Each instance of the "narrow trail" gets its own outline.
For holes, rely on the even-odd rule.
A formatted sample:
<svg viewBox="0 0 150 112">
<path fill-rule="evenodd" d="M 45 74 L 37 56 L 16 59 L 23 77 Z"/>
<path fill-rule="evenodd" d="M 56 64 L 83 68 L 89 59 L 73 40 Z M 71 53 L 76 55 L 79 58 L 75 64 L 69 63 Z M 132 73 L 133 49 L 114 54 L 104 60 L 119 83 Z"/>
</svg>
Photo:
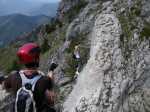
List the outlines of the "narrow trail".
<svg viewBox="0 0 150 112">
<path fill-rule="evenodd" d="M 119 22 L 118 20 L 113 13 L 107 14 L 103 13 L 105 14 L 100 14 L 95 23 L 95 26 L 93 30 L 92 37 L 91 49 L 90 58 L 87 64 L 83 70 L 80 74 L 77 80 L 78 80 L 72 92 L 67 100 L 64 105 L 65 110 L 63 111 L 66 112 L 82 112 L 80 111 L 88 112 L 98 112 L 100 108 L 96 105 L 101 105 L 98 103 L 103 103 L 103 105 L 107 105 L 107 101 L 106 97 L 109 98 L 106 95 L 111 83 L 111 74 L 109 73 L 113 66 L 111 64 L 115 60 L 113 59 L 118 60 L 115 66 L 120 64 L 119 60 L 121 61 L 119 45 L 119 39 L 121 32 Z M 115 88 L 119 88 L 119 85 L 117 86 L 114 85 L 113 95 L 112 98 L 116 93 Z M 117 82 L 117 79 L 121 77 L 121 76 L 117 75 L 115 84 L 116 83 L 120 83 L 121 82 Z M 103 97 L 101 99 L 102 102 L 99 102 L 99 97 Z M 118 80 L 121 81 L 123 80 Z"/>
</svg>

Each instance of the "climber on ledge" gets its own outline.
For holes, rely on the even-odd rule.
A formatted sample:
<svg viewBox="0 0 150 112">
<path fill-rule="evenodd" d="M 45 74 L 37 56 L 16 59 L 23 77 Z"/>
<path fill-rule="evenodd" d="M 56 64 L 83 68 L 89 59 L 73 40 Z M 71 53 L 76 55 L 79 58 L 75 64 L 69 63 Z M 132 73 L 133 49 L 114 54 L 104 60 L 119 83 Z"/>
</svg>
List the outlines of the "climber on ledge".
<svg viewBox="0 0 150 112">
<path fill-rule="evenodd" d="M 42 72 L 38 70 L 39 64 L 40 51 L 40 47 L 37 44 L 33 43 L 28 43 L 19 48 L 17 55 L 19 59 L 21 64 L 25 65 L 25 68 L 19 71 L 13 71 L 5 80 L 2 78 L 0 79 L 4 80 L 3 83 L 4 89 L 5 89 L 12 92 L 16 99 L 15 100 L 13 106 L 12 112 L 56 112 L 56 110 L 54 108 L 54 104 L 56 95 L 53 89 L 53 82 L 54 84 L 53 78 L 53 74 L 52 76 L 53 70 L 58 66 L 54 64 L 52 64 L 52 66 L 50 68 L 51 73 L 46 76 L 44 76 Z"/>
<path fill-rule="evenodd" d="M 81 65 L 81 61 L 80 57 L 81 59 L 80 54 L 79 45 L 76 45 L 74 48 L 73 57 L 75 60 L 77 64 L 75 65 L 76 67 L 76 72 L 75 76 L 78 76 L 79 74 L 79 70 Z"/>
</svg>

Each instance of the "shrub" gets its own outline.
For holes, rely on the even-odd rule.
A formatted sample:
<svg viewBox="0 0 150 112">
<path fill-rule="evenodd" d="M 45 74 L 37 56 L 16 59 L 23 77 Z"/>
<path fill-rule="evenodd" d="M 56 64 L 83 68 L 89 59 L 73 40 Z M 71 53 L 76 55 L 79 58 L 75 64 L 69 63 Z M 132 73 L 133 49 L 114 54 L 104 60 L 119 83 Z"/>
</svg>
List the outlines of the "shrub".
<svg viewBox="0 0 150 112">
<path fill-rule="evenodd" d="M 73 77 L 75 75 L 77 62 L 75 59 L 73 59 L 71 54 L 66 57 L 66 62 L 68 65 L 65 69 L 64 71 L 66 76 L 67 76 Z"/>
<path fill-rule="evenodd" d="M 148 39 L 150 36 L 150 23 L 145 23 L 144 27 L 141 32 L 140 34 L 140 38 L 142 41 L 145 37 L 146 38 Z"/>
<path fill-rule="evenodd" d="M 8 73 L 14 70 L 18 70 L 23 66 L 19 64 L 18 65 L 18 60 L 16 59 L 12 61 L 11 64 L 8 65 L 6 71 Z"/>
<path fill-rule="evenodd" d="M 44 38 L 43 42 L 41 46 L 41 52 L 44 53 L 50 49 L 50 47 L 48 43 L 48 40 Z"/>
<path fill-rule="evenodd" d="M 48 34 L 56 30 L 57 26 L 62 27 L 62 23 L 56 18 L 52 18 L 50 22 L 50 23 L 45 25 L 45 30 L 47 34 L 48 32 Z"/>
</svg>

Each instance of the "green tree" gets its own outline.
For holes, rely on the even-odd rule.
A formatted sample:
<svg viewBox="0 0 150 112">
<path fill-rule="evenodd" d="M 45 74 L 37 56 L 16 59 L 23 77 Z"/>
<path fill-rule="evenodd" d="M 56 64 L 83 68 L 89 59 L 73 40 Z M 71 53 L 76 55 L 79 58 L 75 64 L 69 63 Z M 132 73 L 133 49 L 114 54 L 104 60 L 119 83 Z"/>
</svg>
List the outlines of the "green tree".
<svg viewBox="0 0 150 112">
<path fill-rule="evenodd" d="M 22 67 L 19 63 L 18 65 L 18 60 L 16 58 L 15 61 L 14 59 L 10 65 L 8 65 L 7 72 L 10 72 L 14 70 L 18 70 Z"/>
<path fill-rule="evenodd" d="M 49 50 L 50 46 L 49 47 L 48 40 L 46 39 L 44 39 L 42 44 L 41 47 L 41 52 L 44 53 Z"/>
</svg>

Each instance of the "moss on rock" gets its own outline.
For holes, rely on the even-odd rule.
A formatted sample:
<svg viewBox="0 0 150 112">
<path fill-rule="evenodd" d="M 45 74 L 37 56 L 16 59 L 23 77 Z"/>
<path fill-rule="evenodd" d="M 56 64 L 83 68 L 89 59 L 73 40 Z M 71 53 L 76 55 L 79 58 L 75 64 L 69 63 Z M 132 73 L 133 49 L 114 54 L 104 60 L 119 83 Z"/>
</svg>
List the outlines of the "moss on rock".
<svg viewBox="0 0 150 112">
<path fill-rule="evenodd" d="M 140 37 L 141 41 L 145 39 L 148 39 L 150 36 L 150 23 L 145 23 L 143 28 L 140 34 Z"/>
</svg>

